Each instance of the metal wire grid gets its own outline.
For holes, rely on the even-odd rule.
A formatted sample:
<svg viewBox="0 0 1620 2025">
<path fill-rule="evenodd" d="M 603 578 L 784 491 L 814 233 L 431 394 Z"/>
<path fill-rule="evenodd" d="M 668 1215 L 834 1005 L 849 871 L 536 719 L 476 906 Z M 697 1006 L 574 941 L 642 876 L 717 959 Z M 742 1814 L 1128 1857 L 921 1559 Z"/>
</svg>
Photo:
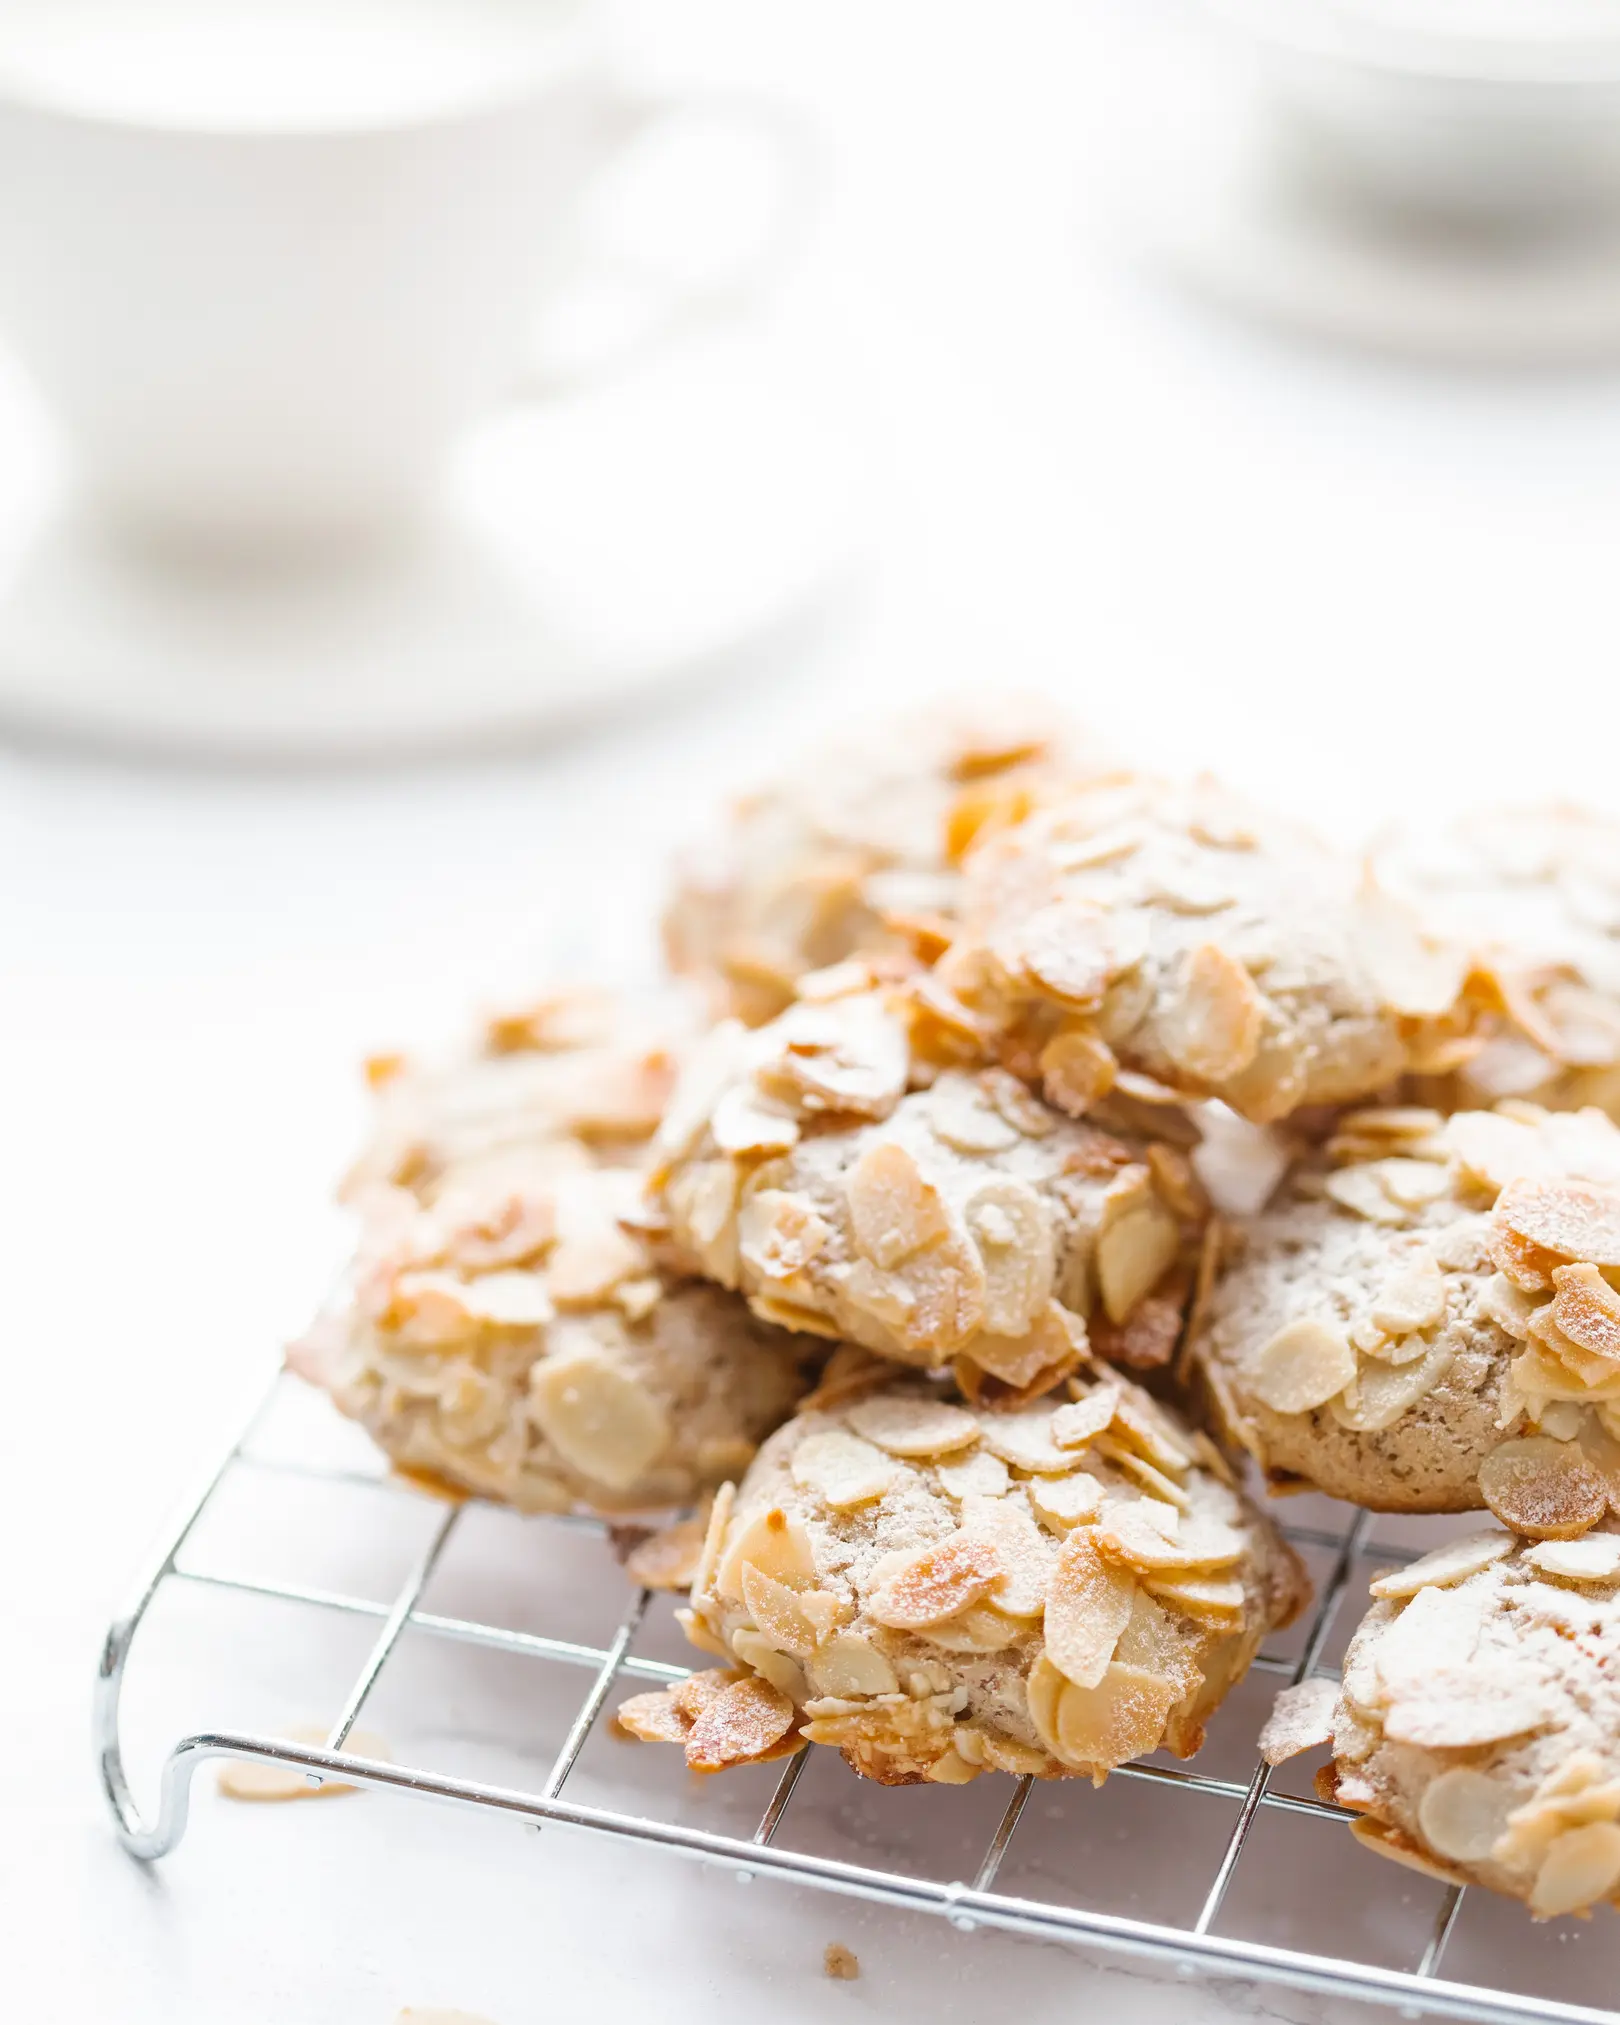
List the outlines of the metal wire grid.
<svg viewBox="0 0 1620 2025">
<path fill-rule="evenodd" d="M 1020 1779 L 971 1881 L 947 1884 L 780 1848 L 774 1841 L 809 1755 L 791 1758 L 749 1839 L 569 1801 L 562 1790 L 611 1692 L 621 1678 L 667 1685 L 689 1669 L 630 1654 L 651 1595 L 636 1592 L 608 1645 L 597 1647 L 423 1610 L 418 1601 L 465 1508 L 449 1505 L 390 1604 L 310 1587 L 185 1568 L 179 1560 L 188 1540 L 230 1471 L 250 1467 L 407 1495 L 387 1477 L 273 1461 L 245 1451 L 280 1385 L 276 1382 L 182 1514 L 124 1613 L 109 1628 L 99 1664 L 93 1723 L 99 1775 L 120 1839 L 133 1856 L 150 1861 L 174 1849 L 187 1826 L 191 1780 L 202 1762 L 218 1757 L 300 1768 L 315 1783 L 328 1776 L 516 1818 L 610 1835 L 733 1868 L 741 1880 L 770 1875 L 905 1909 L 943 1914 L 964 1931 L 980 1924 L 1159 1960 L 1189 1973 L 1199 1969 L 1399 2007 L 1406 2015 L 1447 2016 L 1493 2025 L 1620 2025 L 1620 2013 L 1447 1981 L 1438 1973 L 1465 1894 L 1450 1887 L 1416 1969 L 1402 1971 L 1222 1936 L 1213 1931 L 1255 1823 L 1266 1808 L 1309 1816 L 1343 1829 L 1346 1810 L 1270 1789 L 1270 1768 L 1259 1762 L 1246 1784 L 1172 1767 L 1133 1763 L 1113 1774 L 1238 1801 L 1237 1818 L 1198 1912 L 1189 1925 L 1161 1924 L 999 1892 L 994 1888 L 1034 1783 Z M 317 1748 L 265 1735 L 223 1730 L 192 1734 L 175 1744 L 164 1764 L 155 1819 L 143 1819 L 127 1784 L 120 1745 L 119 1703 L 131 1642 L 155 1596 L 166 1582 L 230 1591 L 378 1621 L 378 1634 L 323 1746 Z M 589 1671 L 591 1683 L 542 1786 L 522 1791 L 359 1757 L 343 1747 L 405 1629 Z M 1318 1671 L 1335 1612 L 1367 1535 L 1371 1515 L 1360 1513 L 1340 1532 L 1284 1526 L 1292 1541 L 1333 1554 L 1298 1661 L 1260 1655 L 1255 1668 L 1295 1683 Z M 597 1520 L 549 1517 L 531 1523 L 603 1529 Z"/>
</svg>

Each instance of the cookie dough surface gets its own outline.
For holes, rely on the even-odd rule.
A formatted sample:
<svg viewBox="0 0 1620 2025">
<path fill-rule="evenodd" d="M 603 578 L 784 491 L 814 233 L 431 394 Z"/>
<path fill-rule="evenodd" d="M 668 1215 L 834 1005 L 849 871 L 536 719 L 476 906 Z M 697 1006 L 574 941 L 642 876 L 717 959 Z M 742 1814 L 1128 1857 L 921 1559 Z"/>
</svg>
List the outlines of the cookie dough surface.
<svg viewBox="0 0 1620 2025">
<path fill-rule="evenodd" d="M 1465 1511 L 1501 1501 L 1485 1463 L 1504 1444 L 1542 1443 L 1610 1471 L 1620 1430 L 1620 1297 L 1609 1284 L 1620 1268 L 1620 1134 L 1600 1112 L 1561 1114 L 1514 1105 L 1451 1117 L 1410 1107 L 1346 1114 L 1327 1150 L 1335 1165 L 1307 1167 L 1288 1184 L 1281 1203 L 1254 1220 L 1214 1289 L 1188 1350 L 1225 1431 L 1248 1448 L 1279 1487 L 1310 1486 L 1379 1510 Z"/>
<path fill-rule="evenodd" d="M 1288 1621 L 1304 1601 L 1304 1575 L 1289 1548 L 1231 1485 L 1216 1451 L 1127 1381 L 1093 1368 L 1066 1399 L 1003 1415 L 970 1408 L 938 1386 L 896 1376 L 802 1413 L 767 1442 L 735 1496 L 720 1494 L 693 1589 L 688 1634 L 734 1670 L 705 1677 L 751 1724 L 682 1712 L 680 1693 L 637 1697 L 618 1712 L 632 1734 L 680 1741 L 698 1770 L 729 1765 L 803 1738 L 838 1749 L 856 1771 L 885 1783 L 963 1783 L 990 1769 L 1101 1781 L 1116 1765 L 1162 1746 L 1190 1756 L 1227 1688 L 1244 1673 L 1268 1627 Z"/>
<path fill-rule="evenodd" d="M 642 1511 L 686 1504 L 744 1468 L 760 1440 L 788 1414 L 810 1381 L 809 1341 L 763 1325 L 734 1296 L 662 1274 L 617 1220 L 634 1205 L 639 1182 L 629 1170 L 580 1170 L 528 1185 L 447 1189 L 427 1208 L 399 1192 L 370 1199 L 360 1253 L 344 1294 L 289 1357 L 295 1368 L 324 1387 L 402 1469 L 529 1511 Z"/>
<path fill-rule="evenodd" d="M 1374 1582 L 1375 1602 L 1346 1653 L 1342 1689 L 1327 1721 L 1335 1758 L 1321 1781 L 1324 1792 L 1362 1815 L 1354 1829 L 1367 1846 L 1460 1883 L 1474 1883 L 1525 1901 L 1539 1918 L 1583 1911 L 1620 1893 L 1620 1536 L 1606 1529 L 1573 1541 L 1523 1542 L 1504 1532 L 1479 1532 Z M 1317 1741 L 1306 1724 L 1290 1747 Z"/>
<path fill-rule="evenodd" d="M 1117 778 L 1053 798 L 1020 822 L 991 832 L 967 860 L 961 937 L 940 961 L 939 975 L 1008 1063 L 1034 1081 L 1046 1074 L 1046 1053 L 1062 1035 L 1101 1043 L 1121 1065 L 1183 1093 L 1219 1097 L 1250 1119 L 1273 1122 L 1304 1106 L 1345 1103 L 1376 1093 L 1407 1069 L 1449 1061 L 1469 1017 L 1460 1003 L 1468 969 L 1461 951 L 1420 930 L 1416 916 L 1365 884 L 1361 867 L 1300 827 L 1205 780 L 1183 787 L 1143 778 Z"/>
<path fill-rule="evenodd" d="M 884 1356 L 930 1369 L 955 1361 L 962 1384 L 1037 1392 L 1058 1381 L 1090 1347 L 1115 1360 L 1146 1365 L 1167 1361 L 1178 1336 L 1205 1206 L 1183 1153 L 1056 1112 L 1003 1069 L 946 1069 L 914 1052 L 908 1007 L 848 966 L 805 982 L 828 995 L 802 1000 L 761 1030 L 725 1024 L 694 1054 L 653 1148 L 655 1209 L 682 1264 L 744 1294 L 769 1321 L 859 1343 Z"/>
<path fill-rule="evenodd" d="M 1378 882 L 1430 919 L 1438 931 L 1469 946 L 1481 974 L 1491 981 L 1492 1004 L 1480 1027 L 1480 1045 L 1434 1093 L 1450 1107 L 1474 1107 L 1518 1096 L 1558 1109 L 1593 1105 L 1620 1116 L 1620 824 L 1591 812 L 1555 806 L 1475 813 L 1438 832 L 1401 831 L 1383 840 L 1372 858 Z"/>
<path fill-rule="evenodd" d="M 1014 697 L 942 704 L 901 719 L 870 724 L 830 750 L 814 750 L 794 773 L 737 803 L 729 822 L 685 867 L 665 915 L 665 942 L 672 969 L 703 982 L 720 1011 L 756 1024 L 784 1010 L 804 973 L 898 942 L 889 919 L 950 919 L 958 906 L 960 858 L 979 828 L 1017 808 L 1030 785 L 1055 774 L 1091 774 L 1100 766 L 1099 747 L 1039 699 Z"/>
</svg>

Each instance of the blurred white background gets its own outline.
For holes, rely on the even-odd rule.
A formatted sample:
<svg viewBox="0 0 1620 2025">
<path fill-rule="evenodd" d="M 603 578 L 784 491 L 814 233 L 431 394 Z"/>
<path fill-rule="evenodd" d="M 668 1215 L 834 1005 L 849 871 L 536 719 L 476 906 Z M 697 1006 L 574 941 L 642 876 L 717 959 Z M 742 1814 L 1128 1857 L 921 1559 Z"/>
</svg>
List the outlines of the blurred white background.
<svg viewBox="0 0 1620 2025">
<path fill-rule="evenodd" d="M 1033 1950 L 982 1936 L 962 1952 L 975 1968 L 933 1980 L 939 1944 L 845 1910 L 688 1878 L 650 1912 L 651 1874 L 446 1828 L 443 1850 L 367 1800 L 309 1819 L 211 1813 L 160 1875 L 143 1877 L 113 1849 L 90 1782 L 84 1705 L 100 1628 L 147 1535 L 320 1292 L 344 1239 L 326 1193 L 360 1126 L 359 1055 L 454 1027 L 469 1004 L 544 975 L 643 966 L 667 853 L 720 791 L 784 767 L 855 714 L 942 686 L 1049 686 L 1158 766 L 1213 766 L 1351 836 L 1395 814 L 1524 794 L 1612 801 L 1620 493 L 1620 370 L 1446 371 L 1273 335 L 1183 294 L 1133 260 L 1127 218 L 1137 153 L 1177 147 L 1131 54 L 1165 0 L 1007 0 L 993 8 L 886 0 L 652 0 L 623 12 L 630 46 L 661 81 L 774 93 L 806 111 L 825 151 L 825 198 L 803 261 L 768 301 L 687 346 L 729 346 L 838 463 L 862 566 L 836 572 L 819 604 L 704 675 L 552 741 L 406 767 L 284 771 L 145 760 L 21 739 L 0 747 L 0 1224 L 5 1231 L 6 1411 L 0 1421 L 8 1610 L 0 1698 L 7 1738 L 0 1902 L 40 1976 L 24 2016 L 181 2024 L 388 2020 L 401 2003 L 457 2003 L 508 2024 L 554 2015 L 694 2017 L 721 2001 L 744 2016 L 983 2015 Z M 1100 1998 L 1111 2018 L 1219 2016 L 1226 1999 L 1129 1985 Z M 1019 2015 L 1069 2016 L 1084 2002 L 1084 1972 L 1043 1951 Z M 821 1940 L 856 1944 L 871 1973 L 847 1989 L 819 1979 Z"/>
</svg>

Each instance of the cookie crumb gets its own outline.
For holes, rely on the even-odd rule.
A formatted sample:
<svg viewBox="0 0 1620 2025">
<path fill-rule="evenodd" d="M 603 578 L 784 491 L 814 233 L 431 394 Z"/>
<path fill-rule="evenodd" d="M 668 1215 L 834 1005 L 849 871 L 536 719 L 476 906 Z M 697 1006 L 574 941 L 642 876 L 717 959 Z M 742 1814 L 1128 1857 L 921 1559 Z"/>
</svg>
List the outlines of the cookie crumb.
<svg viewBox="0 0 1620 2025">
<path fill-rule="evenodd" d="M 827 1977 L 837 1980 L 855 1980 L 861 1975 L 859 1959 L 852 1950 L 840 1943 L 833 1942 L 826 1945 L 824 1953 L 824 1972 Z"/>
</svg>

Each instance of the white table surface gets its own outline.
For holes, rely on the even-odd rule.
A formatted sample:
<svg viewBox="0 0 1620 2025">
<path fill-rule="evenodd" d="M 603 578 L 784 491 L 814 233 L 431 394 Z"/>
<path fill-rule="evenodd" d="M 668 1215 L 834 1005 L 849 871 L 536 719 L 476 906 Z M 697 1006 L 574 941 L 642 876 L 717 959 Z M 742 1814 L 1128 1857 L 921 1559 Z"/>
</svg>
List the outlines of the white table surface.
<svg viewBox="0 0 1620 2025">
<path fill-rule="evenodd" d="M 1206 2020 L 1261 2000 L 1104 1973 L 1065 1951 L 942 1927 L 618 1852 L 365 1798 L 272 1811 L 205 1805 L 180 1853 L 148 1875 L 114 1849 L 89 1776 L 86 1695 L 100 1630 L 147 1538 L 280 1339 L 302 1323 L 344 1241 L 325 1194 L 362 1117 L 353 1062 L 369 1046 L 441 1032 L 470 1003 L 526 978 L 644 961 L 662 853 L 717 789 L 779 762 L 865 705 L 958 682 L 1052 684 L 1167 766 L 1209 761 L 1348 832 L 1400 812 L 1514 792 L 1607 794 L 1615 723 L 1614 537 L 1620 522 L 1620 385 L 1611 375 L 1456 379 L 1292 346 L 1181 300 L 1129 268 L 1107 226 L 1123 161 L 1111 143 L 1112 47 L 1130 12 L 1075 0 L 1010 0 L 995 9 L 864 0 L 652 6 L 638 29 L 669 75 L 776 88 L 812 111 L 829 149 L 829 203 L 804 267 L 754 331 L 783 382 L 859 447 L 858 490 L 877 537 L 865 594 L 805 643 L 548 749 L 372 775 L 224 773 L 0 747 L 0 1208 L 6 1297 L 0 1499 L 5 1525 L 3 1983 L 21 2018 L 163 2025 L 387 2025 L 402 2004 L 454 2004 L 507 2025 L 554 2017 L 1012 2017 Z M 862 1955 L 861 1982 L 823 1981 L 820 1948 L 839 1937 Z"/>
</svg>

